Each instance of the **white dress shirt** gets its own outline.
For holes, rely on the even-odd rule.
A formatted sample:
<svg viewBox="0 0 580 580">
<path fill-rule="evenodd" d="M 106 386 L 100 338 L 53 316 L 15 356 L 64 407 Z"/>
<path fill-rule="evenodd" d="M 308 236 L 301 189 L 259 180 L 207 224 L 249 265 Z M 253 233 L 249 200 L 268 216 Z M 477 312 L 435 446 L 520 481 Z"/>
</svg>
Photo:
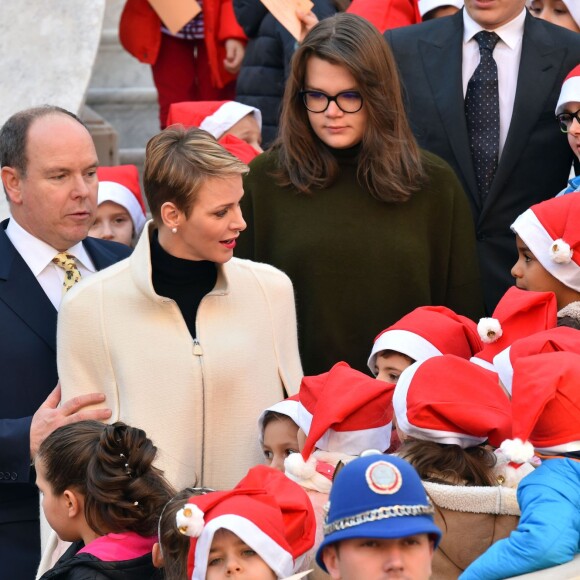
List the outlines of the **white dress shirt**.
<svg viewBox="0 0 580 580">
<path fill-rule="evenodd" d="M 499 155 L 501 156 L 508 133 L 514 106 L 522 46 L 526 10 L 525 7 L 518 16 L 506 24 L 492 31 L 501 37 L 494 50 L 493 54 L 498 70 L 499 103 L 500 117 Z M 463 93 L 465 97 L 469 80 L 473 75 L 480 61 L 479 45 L 473 37 L 484 28 L 474 21 L 464 8 L 463 12 L 464 28 L 462 69 Z"/>
<path fill-rule="evenodd" d="M 59 252 L 43 241 L 35 237 L 17 223 L 12 216 L 6 229 L 6 234 L 18 252 L 31 270 L 42 288 L 58 312 L 62 298 L 62 290 L 65 274 L 64 270 L 51 261 Z M 65 251 L 74 256 L 82 278 L 97 271 L 81 241 Z"/>
</svg>

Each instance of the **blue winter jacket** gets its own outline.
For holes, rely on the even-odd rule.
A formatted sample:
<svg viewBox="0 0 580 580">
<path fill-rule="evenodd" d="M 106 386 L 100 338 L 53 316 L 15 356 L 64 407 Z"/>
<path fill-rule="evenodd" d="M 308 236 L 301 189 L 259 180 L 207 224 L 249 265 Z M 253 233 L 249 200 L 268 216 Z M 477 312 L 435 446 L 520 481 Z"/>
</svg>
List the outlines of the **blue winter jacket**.
<svg viewBox="0 0 580 580">
<path fill-rule="evenodd" d="M 498 580 L 547 568 L 568 562 L 580 551 L 580 462 L 564 458 L 555 458 L 547 460 L 533 472 L 522 480 L 518 487 L 517 497 L 521 510 L 521 517 L 517 529 L 507 538 L 496 543 L 470 565 L 458 579 L 463 580 Z"/>
</svg>

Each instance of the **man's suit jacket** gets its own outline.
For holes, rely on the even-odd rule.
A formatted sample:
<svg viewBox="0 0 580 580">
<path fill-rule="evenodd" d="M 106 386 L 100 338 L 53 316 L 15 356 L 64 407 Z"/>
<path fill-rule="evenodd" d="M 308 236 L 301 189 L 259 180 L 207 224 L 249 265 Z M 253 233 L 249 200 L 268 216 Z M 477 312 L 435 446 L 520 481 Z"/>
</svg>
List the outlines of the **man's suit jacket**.
<svg viewBox="0 0 580 580">
<path fill-rule="evenodd" d="M 493 183 L 487 199 L 481 204 L 478 194 L 469 146 L 465 115 L 462 78 L 463 14 L 460 10 L 456 15 L 386 32 L 385 36 L 394 53 L 401 75 L 410 123 L 420 145 L 445 159 L 456 171 L 468 196 L 475 221 L 480 265 L 487 308 L 490 312 L 508 287 L 514 283 L 509 272 L 517 257 L 514 239 L 510 226 L 518 215 L 534 204 L 554 196 L 565 186 L 573 160 L 573 154 L 555 119 L 555 108 L 563 80 L 570 70 L 580 62 L 580 35 L 526 14 L 515 100 L 510 127 Z"/>
<path fill-rule="evenodd" d="M 25 262 L 4 232 L 9 220 L 0 223 L 0 399 L 0 544 L 4 544 L 4 549 L 0 545 L 0 578 L 33 579 L 40 556 L 39 508 L 38 494 L 30 464 L 30 448 L 29 433 L 32 416 L 57 384 L 56 345 L 57 312 Z M 88 237 L 83 243 L 96 268 L 100 270 L 128 256 L 131 249 L 122 245 Z M 27 522 L 29 537 L 23 545 L 10 546 L 10 554 L 4 554 L 4 550 L 8 551 L 6 536 L 10 534 L 18 535 L 18 526 Z M 31 529 L 36 529 L 36 534 L 30 536 Z M 27 563 L 27 567 L 22 570 L 22 563 Z"/>
</svg>

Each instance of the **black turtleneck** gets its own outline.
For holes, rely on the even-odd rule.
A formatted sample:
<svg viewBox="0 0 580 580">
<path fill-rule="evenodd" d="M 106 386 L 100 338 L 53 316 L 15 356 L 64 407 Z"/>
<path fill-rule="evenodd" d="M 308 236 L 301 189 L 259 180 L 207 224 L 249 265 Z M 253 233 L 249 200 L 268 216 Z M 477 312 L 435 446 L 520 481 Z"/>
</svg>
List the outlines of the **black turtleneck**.
<svg viewBox="0 0 580 580">
<path fill-rule="evenodd" d="M 161 246 L 158 240 L 158 232 L 154 231 L 151 240 L 152 283 L 156 294 L 175 300 L 180 310 L 192 337 L 196 339 L 196 316 L 199 305 L 203 297 L 214 288 L 217 278 L 217 271 L 215 263 L 208 261 L 195 261 L 175 257 L 167 253 Z"/>
</svg>

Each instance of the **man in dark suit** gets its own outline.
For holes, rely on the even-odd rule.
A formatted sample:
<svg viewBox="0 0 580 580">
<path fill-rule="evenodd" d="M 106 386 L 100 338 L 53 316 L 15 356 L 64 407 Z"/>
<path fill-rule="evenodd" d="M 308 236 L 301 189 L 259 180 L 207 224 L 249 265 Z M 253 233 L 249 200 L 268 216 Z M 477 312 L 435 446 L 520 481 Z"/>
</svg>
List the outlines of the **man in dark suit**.
<svg viewBox="0 0 580 580">
<path fill-rule="evenodd" d="M 563 80 L 569 71 L 580 62 L 580 35 L 530 16 L 525 9 L 525 0 L 465 0 L 465 8 L 456 15 L 386 32 L 385 36 L 392 48 L 400 70 L 411 125 L 420 145 L 444 158 L 456 171 L 469 198 L 476 227 L 479 257 L 487 309 L 491 311 L 512 281 L 509 271 L 518 257 L 510 226 L 517 216 L 533 204 L 556 195 L 565 185 L 573 160 L 573 155 L 555 120 L 555 107 Z M 497 84 L 499 95 L 499 148 L 490 186 L 482 197 L 474 168 L 464 104 L 469 82 L 480 62 L 479 41 L 474 38 L 481 29 L 495 32 L 500 38 L 492 51 L 497 67 Z"/>
<path fill-rule="evenodd" d="M 62 109 L 47 106 L 20 112 L 12 116 L 0 130 L 0 156 L 1 176 L 13 217 L 0 223 L 0 439 L 0 579 L 33 580 L 40 557 L 39 499 L 32 462 L 42 440 L 58 426 L 84 419 L 106 420 L 110 415 L 110 410 L 91 410 L 86 407 L 104 400 L 97 394 L 80 397 L 59 407 L 61 389 L 57 386 L 56 345 L 57 313 L 63 293 L 75 280 L 114 263 L 128 255 L 129 249 L 122 245 L 86 237 L 96 212 L 98 182 L 96 175 L 97 156 L 90 134 L 77 117 Z M 72 259 L 74 272 L 69 273 L 52 260 L 61 253 Z"/>
</svg>

